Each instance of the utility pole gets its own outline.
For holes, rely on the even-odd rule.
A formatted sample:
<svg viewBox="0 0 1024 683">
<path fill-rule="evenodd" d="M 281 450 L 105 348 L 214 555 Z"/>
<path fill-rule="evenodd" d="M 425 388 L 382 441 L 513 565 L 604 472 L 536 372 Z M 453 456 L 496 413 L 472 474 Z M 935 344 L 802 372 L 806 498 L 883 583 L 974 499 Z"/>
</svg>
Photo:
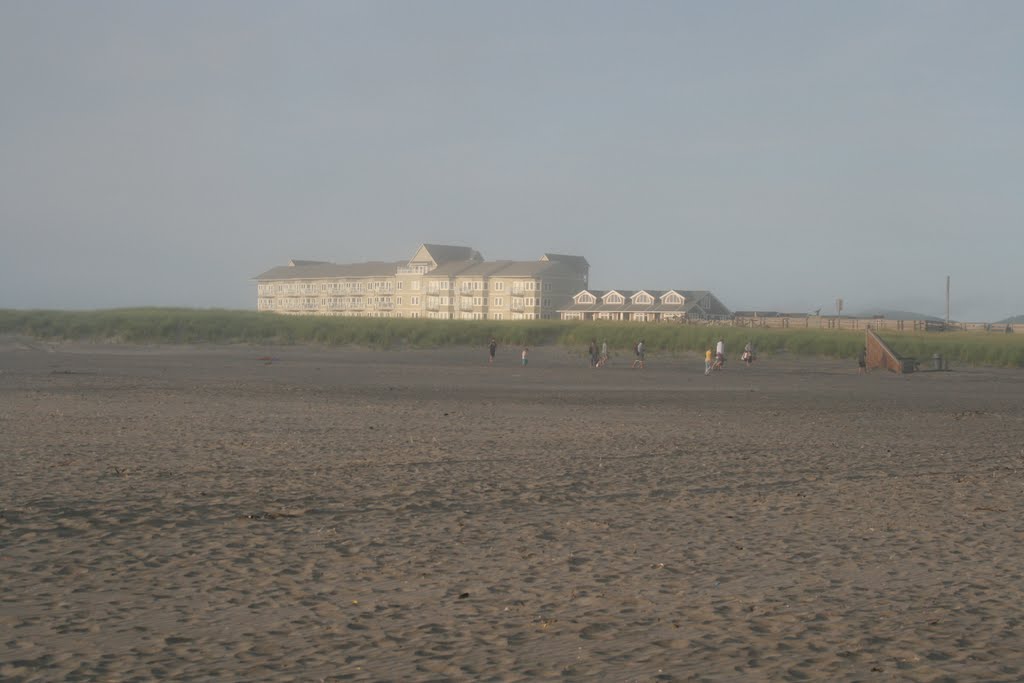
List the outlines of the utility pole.
<svg viewBox="0 0 1024 683">
<path fill-rule="evenodd" d="M 946 284 L 946 306 L 945 325 L 947 330 L 949 329 L 950 321 L 950 276 L 947 275 Z"/>
</svg>

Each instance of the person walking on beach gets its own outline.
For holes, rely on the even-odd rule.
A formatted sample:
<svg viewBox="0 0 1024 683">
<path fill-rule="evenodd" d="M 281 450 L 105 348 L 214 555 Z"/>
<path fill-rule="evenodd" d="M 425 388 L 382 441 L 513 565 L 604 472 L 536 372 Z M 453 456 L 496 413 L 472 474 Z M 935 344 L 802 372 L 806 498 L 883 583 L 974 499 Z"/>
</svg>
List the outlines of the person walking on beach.
<svg viewBox="0 0 1024 683">
<path fill-rule="evenodd" d="M 715 353 L 715 363 L 714 365 L 715 369 L 721 369 L 724 367 L 725 355 L 725 347 L 724 340 L 721 338 L 717 341 Z"/>
<path fill-rule="evenodd" d="M 636 368 L 638 367 L 642 369 L 645 367 L 645 347 L 644 340 L 640 338 L 635 347 L 635 352 L 636 358 L 632 367 Z"/>
<path fill-rule="evenodd" d="M 523 347 L 521 354 L 521 358 L 522 366 L 527 366 L 528 362 L 528 347 Z"/>
<path fill-rule="evenodd" d="M 754 360 L 754 350 L 752 342 L 748 341 L 744 348 L 742 359 L 748 367 L 751 366 Z"/>
<path fill-rule="evenodd" d="M 488 348 L 489 354 L 489 358 L 488 360 L 489 364 L 493 364 L 495 358 L 497 345 L 495 338 L 491 337 Z"/>
<path fill-rule="evenodd" d="M 607 340 L 603 340 L 601 346 L 600 356 L 598 362 L 598 367 L 606 365 L 609 359 L 608 346 Z"/>
<path fill-rule="evenodd" d="M 588 351 L 590 358 L 590 364 L 592 368 L 598 367 L 599 358 L 599 354 L 598 345 L 596 339 L 592 339 Z"/>
<path fill-rule="evenodd" d="M 713 354 L 712 349 L 708 348 L 705 354 L 705 375 L 710 375 L 712 369 L 713 363 Z"/>
<path fill-rule="evenodd" d="M 862 347 L 862 348 L 858 355 L 858 374 L 867 374 L 866 361 L 866 347 Z"/>
</svg>

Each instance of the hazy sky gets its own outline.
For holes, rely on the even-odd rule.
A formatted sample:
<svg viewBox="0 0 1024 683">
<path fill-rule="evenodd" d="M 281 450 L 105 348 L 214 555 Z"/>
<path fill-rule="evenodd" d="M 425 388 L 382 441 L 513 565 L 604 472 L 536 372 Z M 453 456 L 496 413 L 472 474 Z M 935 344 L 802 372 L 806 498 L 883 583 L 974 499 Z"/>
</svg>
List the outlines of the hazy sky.
<svg viewBox="0 0 1024 683">
<path fill-rule="evenodd" d="M 0 0 L 0 308 L 98 308 L 154 304 L 255 309 L 255 275 L 293 257 L 348 262 L 409 258 L 422 241 L 474 246 L 488 259 L 536 259 L 548 250 L 587 256 L 593 287 L 711 289 L 732 309 L 831 310 L 841 296 L 849 313 L 882 306 L 944 315 L 945 276 L 952 276 L 952 317 L 986 321 L 1024 312 L 1024 39 L 1024 2 L 1011 1 L 699 2 L 412 0 L 405 2 L 103 1 Z"/>
</svg>

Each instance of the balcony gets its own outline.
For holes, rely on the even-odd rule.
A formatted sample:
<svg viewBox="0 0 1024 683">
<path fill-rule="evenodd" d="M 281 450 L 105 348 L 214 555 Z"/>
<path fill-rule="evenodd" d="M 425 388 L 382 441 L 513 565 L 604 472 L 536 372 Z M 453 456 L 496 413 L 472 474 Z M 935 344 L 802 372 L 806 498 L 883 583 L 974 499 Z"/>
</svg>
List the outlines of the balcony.
<svg viewBox="0 0 1024 683">
<path fill-rule="evenodd" d="M 460 302 L 459 307 L 461 311 L 473 311 L 475 307 L 471 298 L 463 298 Z"/>
</svg>

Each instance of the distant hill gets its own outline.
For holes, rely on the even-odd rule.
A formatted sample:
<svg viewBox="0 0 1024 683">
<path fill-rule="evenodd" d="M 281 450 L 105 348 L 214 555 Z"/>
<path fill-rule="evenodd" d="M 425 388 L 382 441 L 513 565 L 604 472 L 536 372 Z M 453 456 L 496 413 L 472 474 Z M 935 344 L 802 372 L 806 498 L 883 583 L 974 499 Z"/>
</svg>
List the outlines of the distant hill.
<svg viewBox="0 0 1024 683">
<path fill-rule="evenodd" d="M 864 318 L 879 317 L 895 320 L 918 320 L 943 321 L 944 319 L 934 316 L 913 312 L 900 310 L 886 309 L 871 309 L 866 311 L 860 312 L 854 315 L 854 317 Z"/>
<path fill-rule="evenodd" d="M 998 320 L 996 324 L 1024 324 L 1024 313 L 1019 315 L 1013 316 L 1002 320 Z"/>
</svg>

